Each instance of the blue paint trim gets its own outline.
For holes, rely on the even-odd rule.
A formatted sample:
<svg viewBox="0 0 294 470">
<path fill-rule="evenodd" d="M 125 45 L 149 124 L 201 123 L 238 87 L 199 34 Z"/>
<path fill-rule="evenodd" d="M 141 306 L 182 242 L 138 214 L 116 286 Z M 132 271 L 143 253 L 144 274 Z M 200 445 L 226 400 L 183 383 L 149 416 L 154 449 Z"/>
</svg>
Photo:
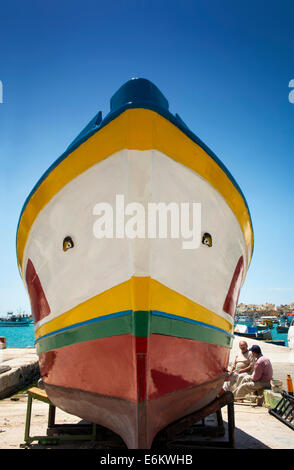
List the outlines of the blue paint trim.
<svg viewBox="0 0 294 470">
<path fill-rule="evenodd" d="M 73 325 L 56 330 L 41 337 L 35 340 L 35 344 L 44 339 L 51 336 L 83 326 L 95 323 L 116 317 L 127 316 L 132 314 L 132 310 L 128 310 L 126 311 L 118 312 L 91 319 L 83 322 L 76 323 Z M 234 335 L 225 330 L 203 322 L 197 321 L 184 317 L 167 313 L 160 311 L 154 310 L 149 311 L 152 315 L 164 317 L 172 319 L 200 325 L 206 327 L 210 329 L 216 330 L 227 335 L 232 338 L 234 338 Z"/>
<path fill-rule="evenodd" d="M 110 101 L 111 105 L 111 111 L 103 120 L 100 112 L 96 115 L 74 140 L 65 151 L 47 170 L 38 181 L 26 199 L 22 208 L 17 226 L 16 237 L 22 215 L 28 203 L 32 196 L 53 169 L 76 149 L 97 132 L 119 116 L 126 110 L 138 108 L 148 109 L 156 112 L 168 120 L 177 127 L 193 141 L 198 145 L 216 162 L 225 173 L 238 191 L 242 197 L 247 208 L 251 223 L 253 233 L 253 226 L 250 211 L 245 197 L 240 187 L 232 175 L 222 162 L 209 147 L 204 144 L 186 125 L 178 115 L 172 115 L 168 110 L 168 102 L 159 89 L 151 81 L 141 78 L 137 78 L 128 81 L 114 94 Z M 254 247 L 254 232 L 253 234 L 252 255 Z"/>
<path fill-rule="evenodd" d="M 131 315 L 132 314 L 132 310 L 126 310 L 128 311 L 124 311 L 106 315 L 99 317 L 94 318 L 83 322 L 76 323 L 67 327 L 65 327 L 42 336 L 35 340 L 35 344 L 45 338 L 61 333 L 65 331 L 71 330 L 75 328 L 95 323 L 108 319 L 118 317 Z"/>
<path fill-rule="evenodd" d="M 225 330 L 222 329 L 209 324 L 191 319 L 184 317 L 167 313 L 155 310 L 151 310 L 152 315 L 160 316 L 170 318 L 172 319 L 200 325 L 208 328 L 213 329 L 226 334 L 232 338 L 234 338 L 234 335 Z"/>
</svg>

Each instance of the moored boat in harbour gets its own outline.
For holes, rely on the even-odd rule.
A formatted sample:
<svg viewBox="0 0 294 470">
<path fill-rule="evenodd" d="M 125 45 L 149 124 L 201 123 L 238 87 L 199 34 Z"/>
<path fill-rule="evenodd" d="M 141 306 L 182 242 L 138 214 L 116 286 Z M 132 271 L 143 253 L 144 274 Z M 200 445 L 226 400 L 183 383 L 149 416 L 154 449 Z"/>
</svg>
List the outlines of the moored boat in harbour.
<svg viewBox="0 0 294 470">
<path fill-rule="evenodd" d="M 288 332 L 289 329 L 289 325 L 277 325 L 276 327 L 276 331 L 279 332 Z"/>
<path fill-rule="evenodd" d="M 266 339 L 262 341 L 269 344 L 272 344 L 280 346 L 285 346 L 285 341 L 283 340 L 273 339 L 267 340 L 269 339 Z"/>
<path fill-rule="evenodd" d="M 21 213 L 17 234 L 17 252 L 19 268 L 30 297 L 35 326 L 36 345 L 42 377 L 47 394 L 55 405 L 68 412 L 109 428 L 121 436 L 129 448 L 150 448 L 155 435 L 168 424 L 203 407 L 215 399 L 223 385 L 233 338 L 235 307 L 252 257 L 253 237 L 251 218 L 245 198 L 233 177 L 211 150 L 192 133 L 179 116 L 170 113 L 168 102 L 157 87 L 146 79 L 133 79 L 122 86 L 112 98 L 110 112 L 103 120 L 101 113 L 97 114 L 58 160 L 49 168 L 28 197 Z M 201 232 L 199 247 L 185 250 L 179 237 L 140 237 L 133 226 L 133 237 L 127 237 L 120 229 L 115 236 L 95 237 L 92 229 L 101 210 L 96 203 L 103 203 L 105 211 L 117 203 L 119 195 L 128 205 L 136 201 L 146 208 L 150 204 L 174 204 L 179 207 L 187 202 L 201 204 Z M 122 213 L 115 213 L 117 226 Z M 131 206 L 129 217 L 138 206 Z"/>
<path fill-rule="evenodd" d="M 31 323 L 29 316 L 25 315 L 11 315 L 8 317 L 1 317 L 0 320 L 0 327 L 21 327 L 30 325 Z"/>
<path fill-rule="evenodd" d="M 258 331 L 261 331 L 267 328 L 273 329 L 273 325 L 269 322 L 256 322 L 255 325 Z"/>
<path fill-rule="evenodd" d="M 269 328 L 264 328 L 263 330 L 259 330 L 257 326 L 255 325 L 247 325 L 237 324 L 236 326 L 235 324 L 234 334 L 237 336 L 242 336 L 259 340 L 272 340 L 272 337 L 271 332 Z"/>
</svg>

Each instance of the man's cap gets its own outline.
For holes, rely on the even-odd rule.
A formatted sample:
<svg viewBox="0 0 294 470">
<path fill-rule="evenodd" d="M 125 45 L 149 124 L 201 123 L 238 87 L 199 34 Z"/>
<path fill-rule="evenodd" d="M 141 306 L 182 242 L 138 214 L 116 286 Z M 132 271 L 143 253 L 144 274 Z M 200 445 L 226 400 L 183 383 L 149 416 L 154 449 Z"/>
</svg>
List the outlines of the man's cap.
<svg viewBox="0 0 294 470">
<path fill-rule="evenodd" d="M 261 350 L 259 346 L 257 345 L 253 345 L 249 350 L 249 351 L 254 352 L 258 354 L 261 354 Z"/>
</svg>

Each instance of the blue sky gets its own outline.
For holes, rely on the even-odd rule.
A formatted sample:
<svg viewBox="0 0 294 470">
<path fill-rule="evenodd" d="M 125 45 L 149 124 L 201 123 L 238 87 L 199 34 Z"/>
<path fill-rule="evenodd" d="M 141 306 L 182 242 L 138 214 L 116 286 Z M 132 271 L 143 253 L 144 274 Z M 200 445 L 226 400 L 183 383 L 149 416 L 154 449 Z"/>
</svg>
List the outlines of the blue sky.
<svg viewBox="0 0 294 470">
<path fill-rule="evenodd" d="M 157 85 L 169 100 L 171 112 L 180 114 L 191 130 L 211 148 L 230 170 L 245 194 L 252 215 L 255 237 L 254 256 L 239 300 L 246 303 L 272 302 L 278 305 L 294 301 L 294 195 L 294 105 L 289 102 L 289 81 L 294 78 L 293 1 L 263 1 L 207 0 L 89 1 L 16 1 L 1 5 L 0 54 L 0 79 L 3 84 L 3 102 L 0 106 L 0 158 L 1 162 L 0 201 L 1 218 L 0 315 L 9 310 L 29 310 L 29 301 L 18 272 L 15 251 L 15 234 L 19 216 L 24 200 L 41 175 L 64 150 L 97 111 L 102 110 L 104 116 L 108 113 L 110 97 L 124 82 L 133 77 L 146 77 Z"/>
</svg>

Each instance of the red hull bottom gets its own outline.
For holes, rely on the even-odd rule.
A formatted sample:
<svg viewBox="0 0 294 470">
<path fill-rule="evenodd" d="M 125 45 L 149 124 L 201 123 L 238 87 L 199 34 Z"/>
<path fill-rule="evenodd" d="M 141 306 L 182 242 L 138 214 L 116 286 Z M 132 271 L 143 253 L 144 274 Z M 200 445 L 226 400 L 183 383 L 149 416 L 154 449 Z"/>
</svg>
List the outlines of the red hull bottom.
<svg viewBox="0 0 294 470">
<path fill-rule="evenodd" d="M 50 385 L 46 385 L 46 391 L 52 402 L 59 408 L 69 413 L 91 422 L 96 423 L 110 429 L 121 437 L 129 449 L 136 449 L 141 448 L 150 449 L 153 441 L 157 433 L 167 425 L 180 418 L 202 408 L 214 400 L 223 383 L 223 376 L 216 381 L 207 384 L 176 392 L 148 402 L 146 413 L 148 417 L 146 421 L 147 427 L 146 433 L 138 428 L 137 404 L 126 400 L 113 397 L 102 396 L 89 392 Z M 146 435 L 146 439 L 145 443 L 137 436 Z"/>
</svg>

